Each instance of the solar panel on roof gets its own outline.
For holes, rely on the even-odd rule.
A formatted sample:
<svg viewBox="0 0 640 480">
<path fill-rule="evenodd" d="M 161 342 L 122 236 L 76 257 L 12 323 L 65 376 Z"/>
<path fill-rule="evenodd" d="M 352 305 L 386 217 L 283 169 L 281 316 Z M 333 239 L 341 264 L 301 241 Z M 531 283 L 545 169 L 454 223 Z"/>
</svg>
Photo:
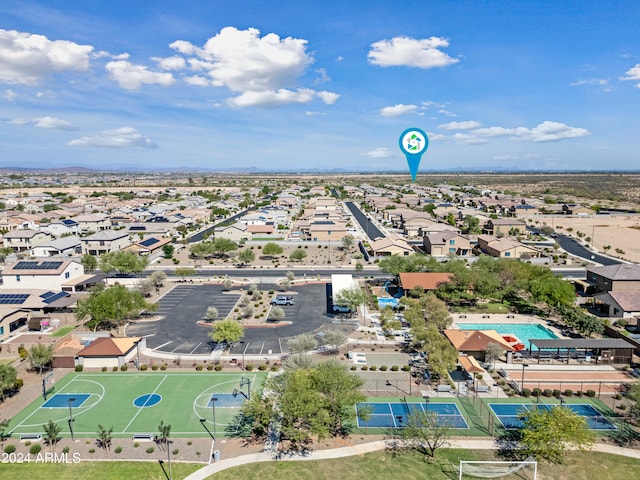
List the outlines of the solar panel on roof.
<svg viewBox="0 0 640 480">
<path fill-rule="evenodd" d="M 57 269 L 64 263 L 62 262 L 42 262 L 39 267 L 36 268 L 39 269 L 47 270 L 51 269 L 52 270 Z"/>
<path fill-rule="evenodd" d="M 41 298 L 45 299 L 51 297 L 49 296 L 55 295 L 55 292 L 54 292 L 48 291 L 50 292 L 46 292 L 40 295 Z"/>
<path fill-rule="evenodd" d="M 66 292 L 59 292 L 43 300 L 45 304 L 50 304 L 62 298 L 68 297 L 70 295 Z"/>
<path fill-rule="evenodd" d="M 0 304 L 9 304 L 13 305 L 18 304 L 23 304 L 29 296 L 29 294 L 0 294 Z"/>
<path fill-rule="evenodd" d="M 148 247 L 154 244 L 159 242 L 159 240 L 155 238 L 149 238 L 139 243 L 141 246 Z"/>
<path fill-rule="evenodd" d="M 17 262 L 12 269 L 19 270 L 36 269 L 38 265 L 38 262 L 30 261 L 19 261 L 21 262 Z"/>
</svg>

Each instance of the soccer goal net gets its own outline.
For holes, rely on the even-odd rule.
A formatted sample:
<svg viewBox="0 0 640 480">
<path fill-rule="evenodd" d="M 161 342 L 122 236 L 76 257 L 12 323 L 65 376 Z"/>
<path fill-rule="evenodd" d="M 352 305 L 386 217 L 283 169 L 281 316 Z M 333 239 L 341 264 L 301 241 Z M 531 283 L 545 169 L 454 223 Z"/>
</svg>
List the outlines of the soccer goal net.
<svg viewBox="0 0 640 480">
<path fill-rule="evenodd" d="M 537 462 L 530 457 L 523 461 L 460 461 L 459 470 L 459 480 L 474 478 L 495 478 L 537 480 Z"/>
</svg>

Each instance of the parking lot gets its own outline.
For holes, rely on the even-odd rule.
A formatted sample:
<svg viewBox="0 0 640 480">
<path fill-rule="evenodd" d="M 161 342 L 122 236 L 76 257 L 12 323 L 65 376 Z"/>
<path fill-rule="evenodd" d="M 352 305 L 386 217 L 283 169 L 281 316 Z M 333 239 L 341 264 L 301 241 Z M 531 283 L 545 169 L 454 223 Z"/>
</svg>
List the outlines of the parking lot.
<svg viewBox="0 0 640 480">
<path fill-rule="evenodd" d="M 157 314 L 161 317 L 154 321 L 135 321 L 128 326 L 126 332 L 127 336 L 146 336 L 148 348 L 162 352 L 176 354 L 210 354 L 214 346 L 208 335 L 210 327 L 197 324 L 204 318 L 208 306 L 213 306 L 218 309 L 220 320 L 229 314 L 240 297 L 240 293 L 225 292 L 221 285 L 206 285 L 190 284 L 176 286 L 159 300 Z M 286 339 L 308 332 L 318 332 L 330 326 L 350 330 L 356 328 L 352 325 L 333 325 L 334 317 L 327 314 L 327 292 L 325 284 L 308 284 L 291 287 L 295 304 L 281 306 L 285 313 L 284 319 L 277 323 L 269 323 L 264 326 L 246 326 L 243 341 L 233 346 L 231 354 L 254 356 L 258 355 L 267 357 L 268 353 L 278 354 L 286 350 Z M 278 291 L 277 286 L 263 283 L 261 289 Z"/>
</svg>

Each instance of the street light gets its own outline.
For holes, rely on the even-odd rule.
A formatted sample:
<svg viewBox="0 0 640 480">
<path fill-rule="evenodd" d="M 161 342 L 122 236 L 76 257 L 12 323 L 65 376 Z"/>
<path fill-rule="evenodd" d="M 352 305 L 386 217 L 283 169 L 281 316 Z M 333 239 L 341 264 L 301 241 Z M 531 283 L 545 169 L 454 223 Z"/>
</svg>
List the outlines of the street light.
<svg viewBox="0 0 640 480">
<path fill-rule="evenodd" d="M 425 413 L 428 413 L 428 406 L 430 401 L 430 397 L 428 395 L 424 394 L 423 393 L 423 397 L 425 401 Z"/>
<path fill-rule="evenodd" d="M 245 359 L 245 354 L 248 348 L 249 344 L 249 342 L 247 342 L 244 349 L 243 348 L 242 357 L 242 369 L 243 371 L 246 370 Z M 245 342 L 241 342 L 239 343 L 243 343 Z"/>
<path fill-rule="evenodd" d="M 141 337 L 138 341 L 134 342 L 134 343 L 136 346 L 136 366 L 137 370 L 140 370 L 140 354 L 139 345 L 142 339 Z"/>
<path fill-rule="evenodd" d="M 167 451 L 167 455 L 169 471 L 169 480 L 172 480 L 172 476 L 171 457 L 171 452 L 170 445 L 174 442 L 171 440 L 167 439 L 167 446 L 166 444 Z"/>
<path fill-rule="evenodd" d="M 528 364 L 524 363 L 522 365 L 522 370 L 521 387 L 521 393 L 523 392 L 524 388 L 524 384 L 525 368 L 529 366 Z"/>
<path fill-rule="evenodd" d="M 215 402 L 219 400 L 218 399 L 217 397 L 212 397 L 211 400 L 212 404 L 213 420 L 213 429 L 214 439 L 215 441 L 216 433 L 216 419 L 215 406 Z"/>
<path fill-rule="evenodd" d="M 68 422 L 72 441 L 74 441 L 73 423 L 74 421 L 72 414 L 72 404 L 76 401 L 76 397 L 73 397 L 68 399 L 69 413 L 69 418 Z"/>
</svg>

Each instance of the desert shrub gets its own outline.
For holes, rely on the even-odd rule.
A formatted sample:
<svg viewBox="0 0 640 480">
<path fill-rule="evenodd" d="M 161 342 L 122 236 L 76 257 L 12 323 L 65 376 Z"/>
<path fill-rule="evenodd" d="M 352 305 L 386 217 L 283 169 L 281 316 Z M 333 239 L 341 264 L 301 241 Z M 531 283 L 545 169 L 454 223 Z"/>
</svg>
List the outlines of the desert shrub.
<svg viewBox="0 0 640 480">
<path fill-rule="evenodd" d="M 374 365 L 373 364 L 370 368 L 369 366 L 369 370 L 372 371 L 376 371 L 377 369 L 378 368 Z"/>
<path fill-rule="evenodd" d="M 247 364 L 245 368 L 248 371 L 252 371 L 254 368 L 255 367 L 251 364 Z"/>
<path fill-rule="evenodd" d="M 122 452 L 122 448 L 123 447 L 119 446 L 114 449 L 114 451 L 117 455 L 118 454 Z"/>
<path fill-rule="evenodd" d="M 90 448 L 88 451 L 88 453 L 95 453 L 95 448 Z"/>
<path fill-rule="evenodd" d="M 581 397 L 583 396 L 583 392 L 581 391 L 577 391 L 576 394 L 577 397 Z"/>
<path fill-rule="evenodd" d="M 39 452 L 40 454 L 41 448 L 42 448 L 40 443 L 35 443 L 31 445 L 29 451 L 31 455 L 37 455 Z"/>
<path fill-rule="evenodd" d="M 542 393 L 542 391 L 541 389 L 536 387 L 532 391 L 532 395 L 535 397 L 540 397 Z"/>
<path fill-rule="evenodd" d="M 140 442 L 134 442 L 133 446 L 135 447 L 133 448 L 138 448 L 140 444 L 138 443 Z"/>
<path fill-rule="evenodd" d="M 165 364 L 164 364 L 160 366 L 160 370 L 165 371 L 167 369 L 167 365 Z"/>
<path fill-rule="evenodd" d="M 350 368 L 350 370 L 354 371 L 357 370 L 357 366 L 356 365 L 352 365 Z"/>
<path fill-rule="evenodd" d="M 62 451 L 62 452 L 66 454 L 69 453 L 70 449 L 69 446 L 65 446 Z"/>
<path fill-rule="evenodd" d="M 569 389 L 566 389 L 564 393 L 565 396 L 568 397 L 572 397 L 573 395 L 573 390 Z"/>
<path fill-rule="evenodd" d="M 589 389 L 589 390 L 586 391 L 586 396 L 594 398 L 596 394 L 597 393 L 593 390 Z"/>
<path fill-rule="evenodd" d="M 267 365 L 266 364 L 262 364 L 258 366 L 258 369 L 261 371 L 265 371 L 267 369 Z"/>
<path fill-rule="evenodd" d="M 385 365 L 383 365 L 379 367 L 380 371 L 387 371 L 388 367 Z"/>
<path fill-rule="evenodd" d="M 75 367 L 75 371 L 78 372 L 82 372 L 83 370 L 83 365 L 76 365 Z"/>
<path fill-rule="evenodd" d="M 146 364 L 142 364 L 141 366 L 140 364 L 140 370 L 143 371 L 147 371 L 148 367 Z"/>
<path fill-rule="evenodd" d="M 216 371 L 218 372 L 221 371 L 223 367 L 222 366 L 221 364 L 218 364 L 214 366 L 215 370 Z"/>
<path fill-rule="evenodd" d="M 125 364 L 123 364 L 120 368 L 120 370 L 124 372 L 128 370 L 128 366 Z"/>
<path fill-rule="evenodd" d="M 366 371 L 368 370 L 368 366 L 367 365 L 363 365 L 361 368 L 362 371 Z"/>
<path fill-rule="evenodd" d="M 522 391 L 522 395 L 525 397 L 530 397 L 531 395 L 531 390 L 527 388 L 523 388 Z"/>
<path fill-rule="evenodd" d="M 201 364 L 197 364 L 199 365 L 196 365 L 195 369 L 198 371 L 202 371 L 203 370 L 203 366 Z"/>
<path fill-rule="evenodd" d="M 174 455 L 178 455 L 179 453 L 179 448 L 178 450 L 177 448 L 173 450 L 172 453 Z"/>
<path fill-rule="evenodd" d="M 542 393 L 543 396 L 546 397 L 551 397 L 553 395 L 553 391 L 550 389 L 544 389 Z"/>
<path fill-rule="evenodd" d="M 557 398 L 558 398 L 562 395 L 561 394 L 560 390 L 556 389 L 554 389 L 553 392 L 553 396 Z"/>
<path fill-rule="evenodd" d="M 104 365 L 101 369 L 102 372 L 106 372 L 107 371 L 107 367 L 105 366 Z"/>
<path fill-rule="evenodd" d="M 212 371 L 214 369 L 214 365 L 213 364 L 209 364 L 208 366 L 207 364 L 207 369 L 208 371 Z"/>
<path fill-rule="evenodd" d="M 120 369 L 116 366 L 113 366 L 112 369 L 113 372 L 117 371 Z"/>
<path fill-rule="evenodd" d="M 392 371 L 397 372 L 399 369 L 400 368 L 396 365 L 394 365 L 390 368 L 391 370 Z"/>
<path fill-rule="evenodd" d="M 159 367 L 157 366 L 159 365 L 154 364 L 152 365 L 151 366 L 152 371 L 157 371 Z"/>
<path fill-rule="evenodd" d="M 15 452 L 16 450 L 16 446 L 12 444 L 9 444 L 5 446 L 4 451 L 5 454 L 10 454 Z"/>
<path fill-rule="evenodd" d="M 406 372 L 410 371 L 411 367 L 409 365 L 405 365 L 401 368 L 403 369 L 401 370 Z"/>
<path fill-rule="evenodd" d="M 279 366 L 276 364 L 272 364 L 270 370 L 274 372 L 280 371 L 279 370 Z"/>
<path fill-rule="evenodd" d="M 154 447 L 151 446 L 146 449 L 146 453 L 149 454 L 153 453 L 154 451 Z"/>
</svg>

